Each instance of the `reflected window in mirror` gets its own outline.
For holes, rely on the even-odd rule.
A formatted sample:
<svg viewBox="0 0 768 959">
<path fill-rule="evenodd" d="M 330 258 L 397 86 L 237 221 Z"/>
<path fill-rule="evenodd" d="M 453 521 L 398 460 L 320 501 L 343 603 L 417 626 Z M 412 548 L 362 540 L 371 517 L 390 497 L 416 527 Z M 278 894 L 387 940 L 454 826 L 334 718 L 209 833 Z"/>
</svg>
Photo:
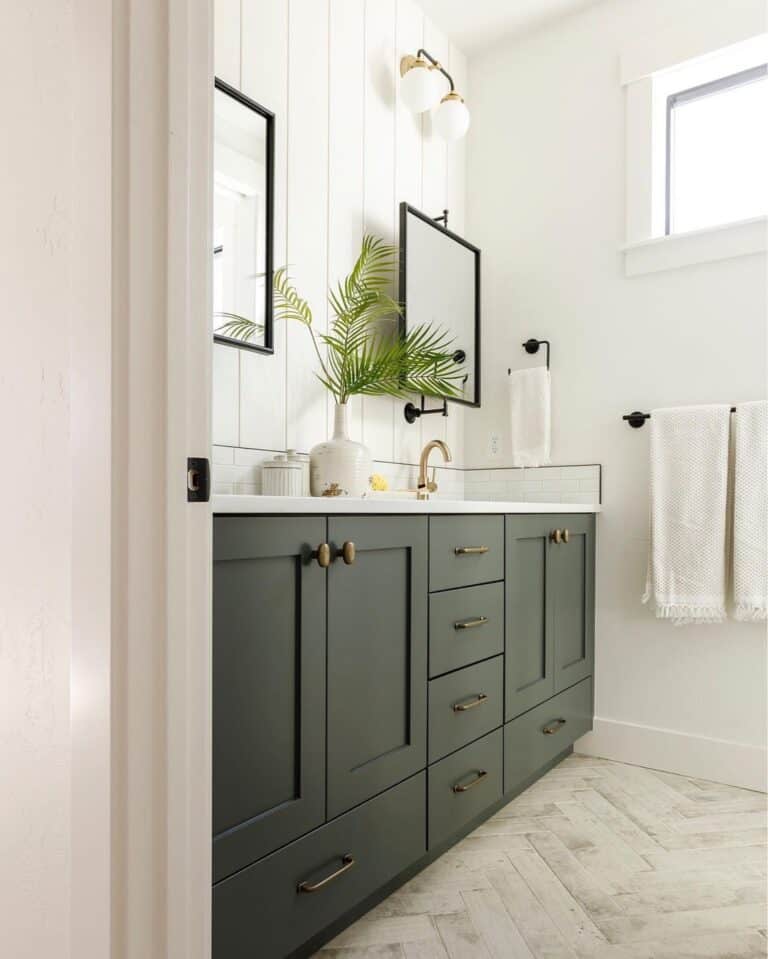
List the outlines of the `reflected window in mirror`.
<svg viewBox="0 0 768 959">
<path fill-rule="evenodd" d="M 451 338 L 455 361 L 465 370 L 461 382 L 461 397 L 448 400 L 476 407 L 480 406 L 480 250 L 426 214 L 403 202 L 400 206 L 400 285 L 399 298 L 404 310 L 404 326 L 409 331 L 426 324 L 446 331 Z"/>
<path fill-rule="evenodd" d="M 272 273 L 273 266 L 274 115 L 217 77 L 214 91 L 212 329 L 215 341 L 240 348 L 266 353 L 273 353 Z"/>
</svg>

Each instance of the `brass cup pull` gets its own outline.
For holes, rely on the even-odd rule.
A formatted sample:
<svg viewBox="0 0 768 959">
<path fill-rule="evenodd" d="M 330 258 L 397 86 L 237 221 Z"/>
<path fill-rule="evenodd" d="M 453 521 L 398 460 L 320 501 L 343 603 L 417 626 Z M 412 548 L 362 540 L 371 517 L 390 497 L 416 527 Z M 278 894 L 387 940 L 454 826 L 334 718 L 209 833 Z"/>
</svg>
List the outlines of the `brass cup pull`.
<svg viewBox="0 0 768 959">
<path fill-rule="evenodd" d="M 477 555 L 486 553 L 490 550 L 488 546 L 466 546 L 462 547 L 456 547 L 454 550 L 455 555 L 459 556 L 462 555 Z"/>
<path fill-rule="evenodd" d="M 455 712 L 463 712 L 469 710 L 485 703 L 489 698 L 487 694 L 482 693 L 470 699 L 452 705 L 452 710 Z"/>
<path fill-rule="evenodd" d="M 556 529 L 550 532 L 550 540 L 556 544 L 560 544 L 562 541 L 562 537 L 563 535 L 561 529 Z"/>
<path fill-rule="evenodd" d="M 562 539 L 563 543 L 567 544 L 569 542 L 570 538 L 570 534 L 568 529 L 567 528 L 562 531 Z"/>
<path fill-rule="evenodd" d="M 343 543 L 343 545 L 339 553 L 346 565 L 353 565 L 356 559 L 356 548 L 354 542 L 347 541 Z"/>
<path fill-rule="evenodd" d="M 355 865 L 355 860 L 351 854 L 347 854 L 342 857 L 342 866 L 338 869 L 323 879 L 315 883 L 304 881 L 297 884 L 297 893 L 310 893 L 317 892 L 348 871 Z"/>
<path fill-rule="evenodd" d="M 318 564 L 321 568 L 326 568 L 330 566 L 331 560 L 331 549 L 328 543 L 322 543 L 317 548 L 312 555 L 317 560 Z"/>
<path fill-rule="evenodd" d="M 457 783 L 452 786 L 452 791 L 455 793 L 464 793 L 480 783 L 487 777 L 488 773 L 486 770 L 479 770 L 475 778 L 464 784 Z"/>
<path fill-rule="evenodd" d="M 543 727 L 542 731 L 544 735 L 553 735 L 559 731 L 566 723 L 566 719 L 560 718 Z"/>
<path fill-rule="evenodd" d="M 479 617 L 471 619 L 462 620 L 454 622 L 454 630 L 463 630 L 485 625 L 488 621 L 488 617 L 484 616 L 479 616 Z"/>
</svg>

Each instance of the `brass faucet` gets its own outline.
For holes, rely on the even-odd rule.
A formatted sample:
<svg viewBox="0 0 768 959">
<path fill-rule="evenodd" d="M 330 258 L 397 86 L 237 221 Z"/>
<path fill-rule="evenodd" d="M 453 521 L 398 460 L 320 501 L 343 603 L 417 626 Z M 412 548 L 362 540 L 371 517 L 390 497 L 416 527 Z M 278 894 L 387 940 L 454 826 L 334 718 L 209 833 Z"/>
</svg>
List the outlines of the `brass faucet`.
<svg viewBox="0 0 768 959">
<path fill-rule="evenodd" d="M 431 493 L 436 491 L 438 487 L 435 479 L 436 473 L 436 467 L 433 467 L 432 477 L 430 481 L 427 476 L 429 455 L 433 449 L 439 449 L 443 456 L 444 462 L 451 462 L 452 458 L 450 450 L 445 442 L 438 440 L 432 440 L 425 445 L 420 455 L 418 481 L 417 494 L 419 500 L 428 500 Z"/>
</svg>

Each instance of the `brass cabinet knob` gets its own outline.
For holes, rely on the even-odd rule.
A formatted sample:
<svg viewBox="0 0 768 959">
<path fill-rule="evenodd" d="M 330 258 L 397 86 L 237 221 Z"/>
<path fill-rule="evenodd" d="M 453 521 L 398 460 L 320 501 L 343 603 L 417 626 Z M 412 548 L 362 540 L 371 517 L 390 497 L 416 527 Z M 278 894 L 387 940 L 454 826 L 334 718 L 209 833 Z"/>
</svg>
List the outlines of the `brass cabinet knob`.
<svg viewBox="0 0 768 959">
<path fill-rule="evenodd" d="M 569 542 L 570 536 L 569 530 L 567 528 L 562 531 L 562 541 L 566 544 Z"/>
<path fill-rule="evenodd" d="M 563 535 L 561 529 L 556 529 L 550 532 L 550 540 L 556 544 L 560 544 L 562 541 L 562 537 Z"/>
<path fill-rule="evenodd" d="M 331 549 L 329 543 L 321 543 L 313 553 L 313 558 L 317 559 L 318 565 L 322 568 L 326 568 L 330 566 L 331 560 Z"/>
<path fill-rule="evenodd" d="M 346 541 L 343 545 L 340 554 L 343 560 L 346 565 L 351 565 L 355 562 L 356 556 L 356 548 L 354 542 Z"/>
</svg>

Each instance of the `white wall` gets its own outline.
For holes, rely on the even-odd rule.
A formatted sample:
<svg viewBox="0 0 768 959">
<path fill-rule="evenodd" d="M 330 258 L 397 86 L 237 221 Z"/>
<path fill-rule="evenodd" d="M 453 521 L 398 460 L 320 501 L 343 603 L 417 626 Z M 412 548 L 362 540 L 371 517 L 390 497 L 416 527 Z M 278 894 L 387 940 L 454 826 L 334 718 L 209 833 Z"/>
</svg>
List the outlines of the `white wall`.
<svg viewBox="0 0 768 959">
<path fill-rule="evenodd" d="M 648 430 L 633 431 L 620 418 L 625 412 L 665 405 L 756 399 L 766 395 L 766 263 L 762 256 L 750 256 L 631 278 L 625 277 L 620 249 L 624 235 L 624 94 L 618 77 L 621 48 L 637 35 L 665 36 L 671 22 L 683 35 L 702 9 L 688 0 L 611 0 L 470 60 L 473 122 L 468 145 L 468 233 L 484 250 L 484 407 L 467 418 L 466 460 L 473 466 L 504 465 L 506 455 L 506 369 L 527 364 L 519 343 L 530 335 L 552 340 L 554 461 L 603 463 L 603 513 L 599 522 L 596 695 L 597 725 L 588 748 L 620 758 L 723 780 L 757 785 L 766 742 L 766 629 L 750 624 L 677 628 L 656 621 L 640 601 L 644 582 L 648 528 Z M 756 6 L 748 0 L 706 5 L 709 17 L 722 16 L 724 31 L 735 6 Z M 492 459 L 487 453 L 491 430 L 502 435 L 502 454 Z"/>
<path fill-rule="evenodd" d="M 435 214 L 448 206 L 451 226 L 459 232 L 464 230 L 464 141 L 448 146 L 431 132 L 429 118 L 414 117 L 399 101 L 399 60 L 423 45 L 446 65 L 462 91 L 466 90 L 465 58 L 410 0 L 271 0 L 241 4 L 239 0 L 216 0 L 215 67 L 217 75 L 276 113 L 275 264 L 289 264 L 294 281 L 312 305 L 319 330 L 326 328 L 326 287 L 348 272 L 356 257 L 363 232 L 374 232 L 396 243 L 397 207 L 402 199 Z M 263 356 L 218 345 L 214 349 L 213 443 L 226 447 L 274 450 L 294 448 L 304 451 L 326 438 L 332 421 L 326 392 L 314 378 L 315 360 L 305 328 L 276 323 L 274 356 Z M 353 399 L 353 431 L 380 461 L 413 463 L 417 460 L 423 437 L 448 439 L 458 463 L 461 459 L 463 410 L 452 404 L 448 419 L 435 416 L 409 427 L 402 415 L 403 403 L 386 398 Z"/>
<path fill-rule="evenodd" d="M 0 72 L 4 147 L 0 152 L 0 288 L 2 292 L 2 371 L 0 375 L 0 427 L 5 453 L 0 563 L 0 887 L 4 890 L 0 907 L 1 952 L 13 957 L 68 956 L 69 896 L 69 724 L 71 487 L 70 483 L 69 370 L 72 167 L 68 161 L 73 107 L 71 5 L 50 0 L 31 9 L 24 5 L 6 5 L 0 40 Z"/>
</svg>

